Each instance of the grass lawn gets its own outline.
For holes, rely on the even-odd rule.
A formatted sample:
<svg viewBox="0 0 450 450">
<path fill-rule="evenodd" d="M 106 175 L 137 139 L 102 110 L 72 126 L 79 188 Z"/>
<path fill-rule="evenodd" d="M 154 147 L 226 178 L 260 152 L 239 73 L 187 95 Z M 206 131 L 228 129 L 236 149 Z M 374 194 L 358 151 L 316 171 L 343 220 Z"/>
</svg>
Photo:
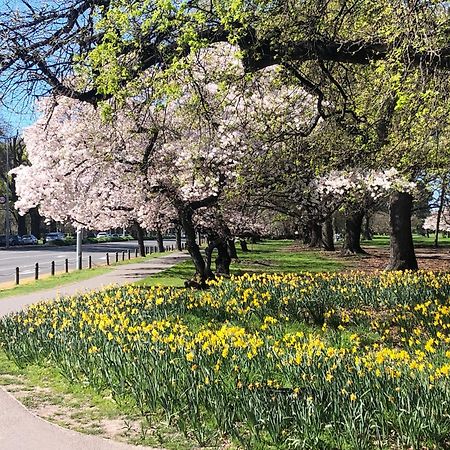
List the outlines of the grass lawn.
<svg viewBox="0 0 450 450">
<path fill-rule="evenodd" d="M 387 235 L 377 235 L 371 240 L 361 240 L 362 246 L 388 247 L 390 242 L 390 237 Z M 433 247 L 434 243 L 434 235 L 430 235 L 430 237 L 428 237 L 416 234 L 413 234 L 413 240 L 415 248 Z M 450 238 L 443 238 L 440 234 L 438 243 L 440 247 L 449 248 L 450 246 Z"/>
<path fill-rule="evenodd" d="M 233 262 L 230 268 L 232 274 L 239 275 L 246 273 L 283 273 L 307 271 L 311 272 L 336 271 L 343 269 L 345 266 L 343 262 L 335 261 L 322 252 L 306 251 L 302 252 L 296 251 L 292 248 L 293 241 L 289 240 L 278 240 L 274 241 L 265 241 L 255 244 L 249 244 L 249 252 L 243 253 L 238 250 L 239 262 Z M 139 285 L 145 285 L 150 286 L 159 285 L 180 287 L 184 286 L 184 281 L 191 278 L 195 271 L 193 263 L 189 260 L 162 272 L 148 277 L 134 284 Z"/>
<path fill-rule="evenodd" d="M 23 295 L 40 290 L 50 289 L 67 284 L 82 281 L 108 272 L 112 270 L 112 268 L 106 267 L 98 267 L 91 269 L 83 270 L 65 274 L 58 274 L 54 276 L 49 275 L 39 280 L 29 279 L 22 280 L 20 285 L 12 287 L 7 287 L 0 290 L 0 299 L 3 298 L 19 295 Z"/>
</svg>

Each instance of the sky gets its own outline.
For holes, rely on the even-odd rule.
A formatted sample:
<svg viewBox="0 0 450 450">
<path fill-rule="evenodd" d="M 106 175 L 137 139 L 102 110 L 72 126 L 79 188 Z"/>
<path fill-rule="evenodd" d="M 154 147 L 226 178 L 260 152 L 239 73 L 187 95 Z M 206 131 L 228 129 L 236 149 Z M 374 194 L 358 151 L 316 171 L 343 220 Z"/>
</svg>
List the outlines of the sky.
<svg viewBox="0 0 450 450">
<path fill-rule="evenodd" d="M 16 134 L 17 132 L 21 133 L 22 129 L 34 122 L 36 118 L 33 112 L 34 99 L 32 98 L 13 97 L 13 94 L 6 94 L 0 103 L 0 123 L 4 123 L 8 126 L 7 135 L 11 136 Z M 0 0 L 0 10 L 7 6 L 13 9 L 20 9 L 24 7 L 21 0 Z M 44 0 L 29 0 L 28 3 L 32 5 L 37 5 L 44 2 Z"/>
<path fill-rule="evenodd" d="M 28 105 L 24 104 L 19 107 L 14 108 L 15 110 L 4 107 L 0 107 L 0 114 L 1 122 L 6 124 L 7 128 L 7 135 L 12 136 L 18 134 L 20 135 L 23 129 L 24 128 L 32 124 L 35 120 L 35 116 L 32 110 L 32 102 Z"/>
</svg>

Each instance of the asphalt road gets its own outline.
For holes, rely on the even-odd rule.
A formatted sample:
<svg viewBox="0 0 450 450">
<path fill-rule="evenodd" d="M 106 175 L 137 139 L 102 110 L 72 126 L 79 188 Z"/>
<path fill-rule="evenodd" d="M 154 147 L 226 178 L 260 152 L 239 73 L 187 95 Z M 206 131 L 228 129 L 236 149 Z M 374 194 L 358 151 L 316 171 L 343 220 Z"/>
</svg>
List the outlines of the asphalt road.
<svg viewBox="0 0 450 450">
<path fill-rule="evenodd" d="M 15 281 L 15 268 L 19 267 L 21 279 L 30 278 L 34 277 L 35 269 L 35 264 L 39 262 L 39 270 L 40 274 L 49 274 L 51 270 L 51 262 L 55 261 L 55 269 L 57 273 L 65 270 L 65 259 L 69 259 L 69 272 L 76 270 L 76 250 L 75 246 L 67 246 L 63 247 L 42 245 L 36 245 L 34 246 L 27 246 L 13 247 L 7 250 L 4 248 L 0 249 L 0 283 Z M 122 252 L 126 252 L 124 257 L 128 259 L 128 250 L 131 250 L 131 258 L 134 258 L 135 250 L 138 246 L 137 241 L 128 241 L 124 242 L 117 242 L 93 244 L 83 244 L 83 267 L 88 267 L 88 259 L 90 255 L 93 267 L 106 264 L 106 253 L 109 253 L 110 261 L 114 262 L 116 257 L 114 253 L 119 252 L 119 260 L 122 260 Z M 157 243 L 153 240 L 146 240 L 145 245 L 151 247 L 156 247 Z M 164 240 L 164 245 L 169 246 L 175 245 L 175 240 Z"/>
</svg>

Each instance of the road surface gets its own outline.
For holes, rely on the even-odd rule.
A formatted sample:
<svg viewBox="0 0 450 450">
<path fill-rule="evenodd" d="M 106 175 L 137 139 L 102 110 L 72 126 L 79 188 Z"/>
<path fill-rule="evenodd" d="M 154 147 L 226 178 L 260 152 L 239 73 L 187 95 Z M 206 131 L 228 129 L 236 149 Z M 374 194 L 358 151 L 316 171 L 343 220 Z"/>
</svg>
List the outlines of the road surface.
<svg viewBox="0 0 450 450">
<path fill-rule="evenodd" d="M 39 245 L 33 246 L 10 247 L 9 249 L 0 249 L 0 283 L 10 282 L 14 282 L 15 278 L 15 269 L 19 266 L 20 274 L 20 279 L 33 278 L 35 271 L 35 264 L 39 262 L 39 271 L 40 275 L 50 274 L 51 270 L 51 262 L 55 261 L 55 268 L 56 272 L 61 272 L 65 270 L 65 259 L 69 259 L 69 272 L 75 271 L 76 265 L 76 250 L 75 246 L 61 246 Z M 111 262 L 115 262 L 115 253 L 119 251 L 119 260 L 122 260 L 122 252 L 126 252 L 125 258 L 128 259 L 128 250 L 131 250 L 131 257 L 134 258 L 136 248 L 138 248 L 138 243 L 135 241 L 112 242 L 93 244 L 83 244 L 83 267 L 87 267 L 89 255 L 91 258 L 93 267 L 106 264 L 106 253 L 109 253 Z M 154 240 L 146 240 L 144 245 L 155 248 L 158 243 Z M 163 242 L 165 246 L 175 246 L 175 240 L 168 239 Z"/>
</svg>

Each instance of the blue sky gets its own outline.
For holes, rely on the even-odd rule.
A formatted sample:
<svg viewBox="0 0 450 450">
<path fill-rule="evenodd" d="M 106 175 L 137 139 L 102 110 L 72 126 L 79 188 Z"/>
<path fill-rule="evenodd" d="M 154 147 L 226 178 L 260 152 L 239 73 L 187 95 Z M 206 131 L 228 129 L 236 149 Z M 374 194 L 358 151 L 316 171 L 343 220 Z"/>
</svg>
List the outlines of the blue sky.
<svg viewBox="0 0 450 450">
<path fill-rule="evenodd" d="M 0 117 L 5 124 L 8 126 L 7 135 L 15 135 L 18 131 L 20 135 L 23 128 L 31 124 L 35 121 L 35 116 L 32 110 L 32 101 L 30 100 L 29 105 L 23 104 L 25 105 L 18 106 L 12 110 L 4 107 L 0 108 Z"/>
<path fill-rule="evenodd" d="M 33 112 L 34 98 L 25 97 L 23 93 L 17 94 L 11 93 L 7 93 L 0 104 L 0 123 L 4 123 L 8 126 L 7 135 L 15 135 L 18 130 L 19 134 L 23 128 L 33 123 L 36 118 Z M 7 6 L 13 9 L 22 9 L 24 6 L 21 0 L 0 0 L 0 10 Z M 36 5 L 44 3 L 44 0 L 28 0 L 29 4 Z"/>
</svg>

